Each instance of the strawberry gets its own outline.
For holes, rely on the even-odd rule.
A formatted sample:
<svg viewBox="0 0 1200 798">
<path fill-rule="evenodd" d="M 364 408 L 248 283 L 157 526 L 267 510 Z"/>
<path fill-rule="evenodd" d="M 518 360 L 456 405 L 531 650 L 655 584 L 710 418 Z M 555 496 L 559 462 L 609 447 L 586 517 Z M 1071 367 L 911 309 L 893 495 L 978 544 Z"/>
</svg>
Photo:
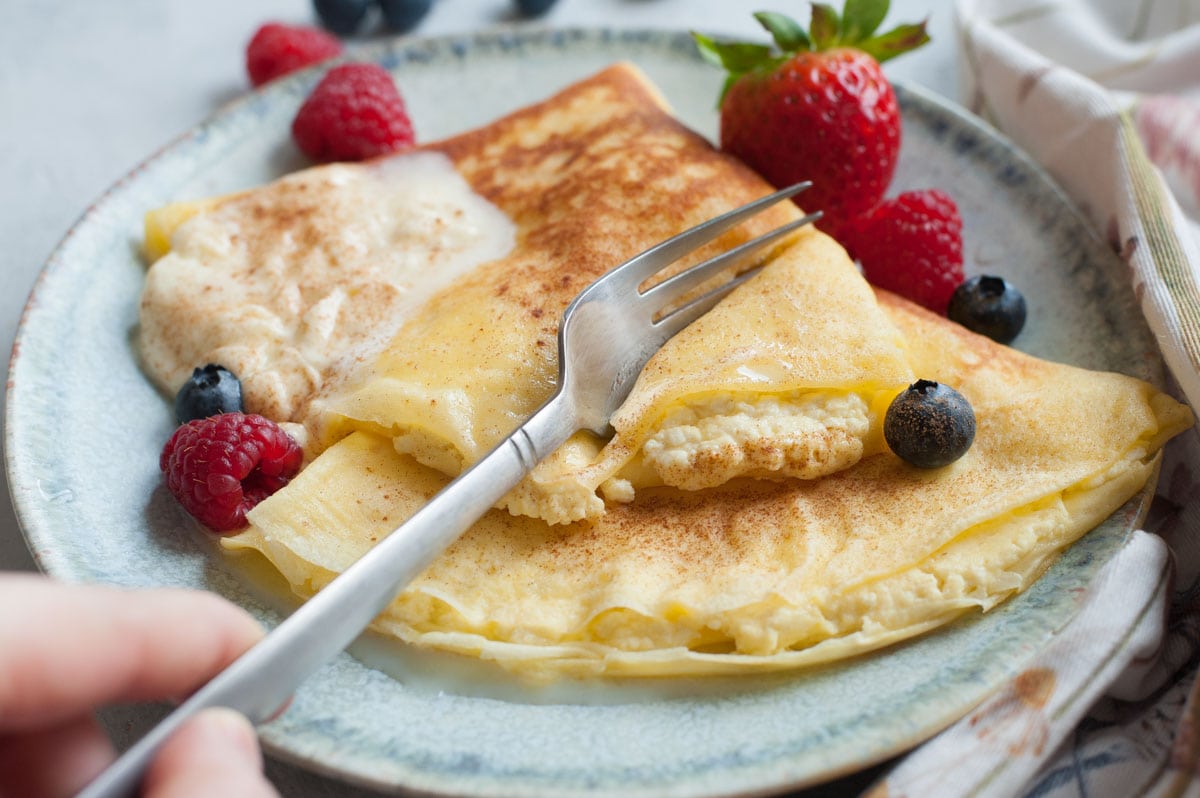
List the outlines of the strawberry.
<svg viewBox="0 0 1200 798">
<path fill-rule="evenodd" d="M 779 187 L 810 179 L 815 184 L 804 196 L 805 207 L 825 213 L 818 226 L 836 238 L 849 221 L 874 207 L 881 200 L 894 174 L 901 138 L 900 112 L 894 91 L 880 69 L 880 62 L 928 42 L 925 23 L 902 25 L 886 33 L 874 35 L 888 9 L 888 0 L 847 0 L 841 18 L 831 6 L 814 2 L 809 31 L 791 18 L 772 12 L 759 12 L 754 16 L 772 36 L 775 45 L 721 42 L 697 33 L 692 34 L 703 58 L 729 71 L 720 102 L 720 146 Z"/>
</svg>

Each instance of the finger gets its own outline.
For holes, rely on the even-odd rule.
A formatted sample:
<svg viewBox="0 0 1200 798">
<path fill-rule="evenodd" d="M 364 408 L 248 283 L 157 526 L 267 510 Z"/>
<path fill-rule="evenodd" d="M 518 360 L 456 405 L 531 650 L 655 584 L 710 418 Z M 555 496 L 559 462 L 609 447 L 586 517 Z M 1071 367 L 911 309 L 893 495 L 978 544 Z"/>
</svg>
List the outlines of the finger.
<svg viewBox="0 0 1200 798">
<path fill-rule="evenodd" d="M 115 759 L 115 752 L 107 736 L 91 716 L 84 716 L 51 728 L 28 733 L 0 736 L 0 795 L 33 798 L 52 798 L 72 796 Z"/>
<path fill-rule="evenodd" d="M 0 732 L 56 725 L 99 705 L 120 702 L 185 696 L 233 660 L 262 636 L 261 628 L 248 614 L 214 594 L 183 590 L 133 590 L 100 586 L 66 585 L 33 575 L 0 576 L 0 607 L 20 608 L 20 612 L 0 612 Z"/>
<path fill-rule="evenodd" d="M 253 727 L 242 715 L 227 709 L 210 709 L 199 714 L 168 739 L 149 769 L 143 781 L 143 797 L 148 798 L 209 798 L 213 796 L 236 796 L 247 798 L 269 798 L 278 794 L 263 775 L 261 753 Z"/>
</svg>

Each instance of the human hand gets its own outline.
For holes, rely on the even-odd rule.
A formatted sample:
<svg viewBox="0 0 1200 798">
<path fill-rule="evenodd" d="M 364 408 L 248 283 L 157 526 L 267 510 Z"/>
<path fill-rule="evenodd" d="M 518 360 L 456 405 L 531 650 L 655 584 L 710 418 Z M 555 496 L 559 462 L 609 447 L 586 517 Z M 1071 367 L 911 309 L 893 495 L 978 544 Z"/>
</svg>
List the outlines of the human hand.
<svg viewBox="0 0 1200 798">
<path fill-rule="evenodd" d="M 126 590 L 110 587 L 61 584 L 37 575 L 0 575 L 0 797 L 49 798 L 74 794 L 116 758 L 113 746 L 92 715 L 92 709 L 111 704 L 184 697 L 222 669 L 261 637 L 263 631 L 249 615 L 213 594 L 181 590 Z M 205 710 L 179 729 L 163 746 L 143 781 L 143 797 L 156 798 L 224 795 L 260 798 L 278 795 L 262 774 L 262 759 L 254 729 L 245 718 L 229 709 Z"/>
</svg>

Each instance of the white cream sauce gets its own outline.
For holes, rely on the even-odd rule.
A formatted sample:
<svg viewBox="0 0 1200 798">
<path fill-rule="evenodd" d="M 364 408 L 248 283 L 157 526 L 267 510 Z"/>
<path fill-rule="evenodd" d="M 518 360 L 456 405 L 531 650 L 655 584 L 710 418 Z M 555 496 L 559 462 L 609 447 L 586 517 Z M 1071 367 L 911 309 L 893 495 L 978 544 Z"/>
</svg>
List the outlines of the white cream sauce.
<svg viewBox="0 0 1200 798">
<path fill-rule="evenodd" d="M 227 367 L 241 378 L 248 409 L 278 421 L 295 420 L 310 395 L 389 339 L 410 311 L 457 277 L 510 252 L 515 240 L 515 227 L 503 213 L 474 192 L 443 154 L 413 152 L 366 164 L 335 164 L 305 170 L 228 199 L 183 223 L 172 236 L 171 251 L 151 266 L 141 300 L 139 346 L 147 370 L 166 391 L 174 393 L 196 367 L 212 362 Z"/>
</svg>

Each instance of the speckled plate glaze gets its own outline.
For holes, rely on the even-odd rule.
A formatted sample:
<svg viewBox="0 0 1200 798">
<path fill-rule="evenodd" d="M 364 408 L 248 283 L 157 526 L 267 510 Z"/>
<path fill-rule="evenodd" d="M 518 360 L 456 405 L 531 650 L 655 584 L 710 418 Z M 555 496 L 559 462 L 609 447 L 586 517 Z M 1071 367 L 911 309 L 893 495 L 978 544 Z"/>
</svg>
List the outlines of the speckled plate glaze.
<svg viewBox="0 0 1200 798">
<path fill-rule="evenodd" d="M 1077 544 L 1029 591 L 986 616 L 974 616 L 921 639 L 833 667 L 765 678 L 529 687 L 469 663 L 366 644 L 313 675 L 284 715 L 261 730 L 273 754 L 360 784 L 427 793 L 480 796 L 703 796 L 760 794 L 810 784 L 866 766 L 914 745 L 960 716 L 1022 667 L 1074 611 L 1081 590 L 1137 523 L 1145 497 L 1139 497 Z M 144 269 L 138 255 L 142 213 L 162 203 L 252 186 L 304 165 L 288 140 L 289 120 L 317 76 L 310 70 L 240 99 L 145 162 L 89 208 L 48 262 L 26 309 L 10 369 L 6 463 L 17 513 L 37 563 L 58 578 L 122 584 L 186 586 L 218 591 L 273 624 L 280 607 L 266 579 L 226 559 L 160 488 L 156 456 L 172 428 L 169 402 L 142 376 L 131 341 Z M 1158 363 L 1118 260 L 1090 231 L 1043 173 L 989 128 L 912 86 L 900 89 L 906 137 L 895 189 L 934 186 L 956 196 L 965 221 L 967 269 L 1003 272 L 1027 290 L 1033 305 L 1020 348 L 1054 359 L 1156 379 Z M 638 63 L 661 88 L 687 123 L 712 136 L 720 75 L 700 63 L 684 33 L 581 31 L 490 32 L 479 36 L 385 42 L 354 53 L 394 71 L 424 140 L 479 125 L 622 58 Z"/>
</svg>

